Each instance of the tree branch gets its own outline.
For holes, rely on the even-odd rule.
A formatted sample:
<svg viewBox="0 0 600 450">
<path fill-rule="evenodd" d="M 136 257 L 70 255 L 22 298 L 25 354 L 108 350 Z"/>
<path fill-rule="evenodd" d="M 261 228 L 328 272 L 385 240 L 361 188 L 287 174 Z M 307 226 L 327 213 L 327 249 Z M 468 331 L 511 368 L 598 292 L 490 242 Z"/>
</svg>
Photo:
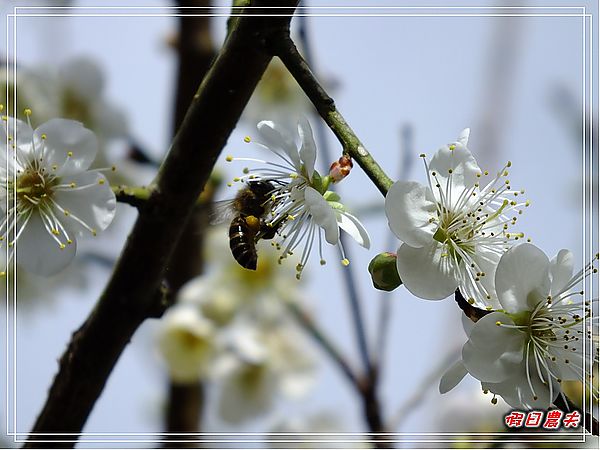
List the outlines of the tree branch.
<svg viewBox="0 0 600 450">
<path fill-rule="evenodd" d="M 81 431 L 114 366 L 131 337 L 153 308 L 153 299 L 173 250 L 220 153 L 271 58 L 263 49 L 263 44 L 270 34 L 287 31 L 296 4 L 296 0 L 285 0 L 289 10 L 276 10 L 282 17 L 261 17 L 269 14 L 272 10 L 248 9 L 233 25 L 232 31 L 219 55 L 195 95 L 168 154 L 151 189 L 150 197 L 142 208 L 113 274 L 96 306 L 84 324 L 74 333 L 66 351 L 60 360 L 58 373 L 49 392 L 47 400 L 31 432 L 26 448 L 74 446 L 76 439 L 67 444 L 69 437 L 57 433 L 76 433 Z M 54 433 L 51 438 L 64 440 L 56 443 L 36 441 L 45 438 L 35 433 Z M 265 4 L 258 0 L 253 4 L 260 6 Z"/>
<path fill-rule="evenodd" d="M 309 315 L 301 309 L 299 305 L 292 301 L 286 303 L 289 311 L 299 325 L 304 329 L 332 360 L 339 368 L 352 385 L 354 387 L 360 390 L 360 382 L 354 371 L 350 366 L 346 359 L 330 340 L 317 326 Z"/>
<path fill-rule="evenodd" d="M 320 115 L 334 133 L 344 148 L 344 152 L 353 158 L 361 167 L 384 196 L 393 182 L 373 158 L 337 109 L 334 100 L 330 97 L 319 83 L 307 63 L 298 51 L 289 34 L 283 34 L 268 42 L 274 54 L 279 57 L 313 104 Z"/>
</svg>

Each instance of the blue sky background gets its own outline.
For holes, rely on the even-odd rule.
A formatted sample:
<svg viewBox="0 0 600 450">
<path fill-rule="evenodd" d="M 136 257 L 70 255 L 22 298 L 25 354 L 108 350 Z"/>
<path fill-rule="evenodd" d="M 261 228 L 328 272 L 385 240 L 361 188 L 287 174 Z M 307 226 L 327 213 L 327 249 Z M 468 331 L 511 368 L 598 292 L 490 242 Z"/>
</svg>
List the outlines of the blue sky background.
<svg viewBox="0 0 600 450">
<path fill-rule="evenodd" d="M 508 159 L 512 160 L 511 182 L 525 189 L 533 205 L 522 215 L 519 228 L 551 256 L 563 247 L 573 249 L 578 261 L 582 261 L 581 144 L 565 121 L 566 105 L 556 106 L 557 89 L 568 91 L 575 105 L 583 104 L 582 18 L 578 17 L 386 17 L 310 17 L 308 21 L 316 66 L 321 76 L 336 80 L 335 99 L 339 109 L 378 162 L 393 178 L 399 173 L 401 125 L 413 127 L 413 165 L 408 178 L 418 181 L 426 180 L 418 153 L 432 154 L 440 145 L 453 140 L 464 127 L 471 127 L 470 148 L 482 167 L 495 172 Z M 106 97 L 127 111 L 131 134 L 155 155 L 161 155 L 169 144 L 175 57 L 164 41 L 177 29 L 173 17 L 87 17 L 41 18 L 18 18 L 18 64 L 55 66 L 71 57 L 84 54 L 96 58 L 106 72 Z M 393 305 L 381 395 L 386 414 L 390 416 L 446 353 L 449 348 L 464 341 L 458 311 L 452 300 L 429 302 L 414 298 L 402 288 L 387 296 Z M 18 312 L 17 338 L 18 346 L 18 431 L 28 431 L 43 402 L 48 385 L 57 370 L 56 362 L 70 336 L 89 313 L 109 274 L 96 266 L 85 294 L 64 291 L 59 301 Z M 166 375 L 152 349 L 156 321 L 149 321 L 141 327 L 122 356 L 86 426 L 85 432 L 124 432 L 162 430 L 160 413 Z M 371 337 L 374 333 L 381 295 L 372 288 L 366 269 L 371 257 L 387 248 L 387 225 L 383 212 L 383 198 L 357 166 L 340 187 L 340 193 L 350 206 L 381 205 L 381 212 L 364 218 L 373 240 L 370 252 L 352 245 L 352 262 L 360 289 Z M 358 360 L 339 270 L 332 263 L 323 268 L 315 267 L 308 275 L 308 300 L 320 324 L 358 364 Z M 329 362 L 322 362 L 317 388 L 301 403 L 281 406 L 282 415 L 330 411 L 340 417 L 347 431 L 362 431 L 361 408 L 346 382 Z M 509 68 L 509 90 L 494 98 L 489 68 L 500 56 L 493 51 L 499 40 L 515 39 L 502 67 Z M 429 419 L 432 409 L 461 393 L 439 396 L 435 382 L 424 408 L 410 418 L 401 431 L 430 430 L 436 428 Z M 240 123 L 223 154 L 252 151 L 242 145 L 242 137 L 253 132 L 249 126 Z M 499 129 L 496 154 L 480 147 L 488 142 L 482 126 L 488 117 Z M 224 36 L 225 18 L 214 18 L 214 43 L 219 44 Z M 266 421 L 248 424 L 247 431 L 262 431 Z M 332 134 L 327 134 L 335 155 L 342 150 Z M 209 412 L 208 423 L 219 429 L 227 429 Z M 570 5 L 570 2 L 546 2 L 542 5 Z M 491 5 L 483 2 L 461 2 L 462 5 Z M 429 13 L 450 13 L 457 10 L 433 10 Z M 161 2 L 145 1 L 144 5 L 165 5 Z M 571 120 L 581 120 L 581 106 L 577 106 L 578 115 Z M 75 5 L 94 5 L 99 2 L 76 2 Z M 383 6 L 409 3 L 377 2 Z M 360 5 L 366 2 L 342 2 L 346 5 Z M 114 240 L 115 249 L 126 236 Z"/>
</svg>

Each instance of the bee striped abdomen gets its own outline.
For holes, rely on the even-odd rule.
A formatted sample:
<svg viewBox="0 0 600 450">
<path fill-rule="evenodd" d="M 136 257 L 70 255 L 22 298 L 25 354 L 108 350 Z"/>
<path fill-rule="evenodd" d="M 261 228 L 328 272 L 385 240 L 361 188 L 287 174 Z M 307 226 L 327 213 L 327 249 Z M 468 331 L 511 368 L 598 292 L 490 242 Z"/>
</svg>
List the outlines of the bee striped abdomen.
<svg viewBox="0 0 600 450">
<path fill-rule="evenodd" d="M 244 268 L 252 270 L 256 270 L 257 264 L 257 254 L 254 239 L 255 232 L 250 228 L 245 218 L 240 216 L 238 216 L 232 220 L 229 230 L 230 249 L 235 260 Z"/>
</svg>

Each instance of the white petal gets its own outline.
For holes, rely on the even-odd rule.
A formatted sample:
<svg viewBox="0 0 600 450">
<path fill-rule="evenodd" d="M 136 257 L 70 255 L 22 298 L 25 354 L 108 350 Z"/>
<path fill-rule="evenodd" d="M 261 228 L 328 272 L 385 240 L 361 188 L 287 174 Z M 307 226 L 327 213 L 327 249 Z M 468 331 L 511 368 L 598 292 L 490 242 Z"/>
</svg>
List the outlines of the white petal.
<svg viewBox="0 0 600 450">
<path fill-rule="evenodd" d="M 279 387 L 282 393 L 288 397 L 294 399 L 298 399 L 305 395 L 316 383 L 315 374 L 311 371 L 306 370 L 302 371 L 300 370 L 287 373 L 281 376 L 279 383 Z"/>
<path fill-rule="evenodd" d="M 550 261 L 551 289 L 551 293 L 553 296 L 562 292 L 564 288 L 570 280 L 573 274 L 574 260 L 573 255 L 569 250 L 563 249 Z"/>
<path fill-rule="evenodd" d="M 463 327 L 465 334 L 466 334 L 468 338 L 475 325 L 475 322 L 474 322 L 464 314 L 461 313 L 461 323 Z"/>
<path fill-rule="evenodd" d="M 498 321 L 505 324 L 514 325 L 513 321 L 503 313 L 491 313 L 478 320 L 470 334 L 469 339 L 463 347 L 462 354 L 465 367 L 472 376 L 482 381 L 493 382 L 499 382 L 508 378 L 520 364 L 523 359 L 523 354 L 525 334 L 513 328 L 509 328 L 496 325 Z"/>
<path fill-rule="evenodd" d="M 560 390 L 560 385 L 552 378 L 552 396 L 550 396 L 550 390 L 547 384 L 544 384 L 537 374 L 537 370 L 535 366 L 535 362 L 530 359 L 529 366 L 530 380 L 536 395 L 538 399 L 535 399 L 527 378 L 526 360 L 524 358 L 522 363 L 515 369 L 511 377 L 499 383 L 482 382 L 482 388 L 501 396 L 509 405 L 517 409 L 536 410 L 545 410 L 554 402 Z"/>
<path fill-rule="evenodd" d="M 547 256 L 538 248 L 531 244 L 524 243 L 514 247 L 507 251 L 501 258 L 496 270 L 495 283 L 499 301 L 506 311 L 514 313 L 535 308 L 540 301 L 545 301 L 550 290 L 549 263 Z"/>
<path fill-rule="evenodd" d="M 2 120 L 2 125 L 0 128 L 0 149 L 6 149 L 6 138 L 10 137 L 13 144 L 15 144 L 20 151 L 28 152 L 31 146 L 31 142 L 33 139 L 33 131 L 27 122 L 11 117 L 7 117 L 6 120 Z"/>
<path fill-rule="evenodd" d="M 234 424 L 239 424 L 248 420 L 255 419 L 261 415 L 267 413 L 271 407 L 274 399 L 274 393 L 273 386 L 276 386 L 277 380 L 269 370 L 262 369 L 262 372 L 248 373 L 253 368 L 243 365 L 241 365 L 232 373 L 224 379 L 220 391 L 219 405 L 218 409 L 220 417 L 228 422 Z"/>
<path fill-rule="evenodd" d="M 199 304 L 203 297 L 207 296 L 212 290 L 210 285 L 207 281 L 205 277 L 200 276 L 192 279 L 185 284 L 179 291 L 177 297 L 177 304 Z"/>
<path fill-rule="evenodd" d="M 466 128 L 462 130 L 457 139 L 457 142 L 461 144 L 462 146 L 467 147 L 470 133 L 470 128 Z"/>
<path fill-rule="evenodd" d="M 323 196 L 314 189 L 310 187 L 306 187 L 304 190 L 305 196 L 305 203 L 316 224 L 318 224 L 325 232 L 325 238 L 327 242 L 333 245 L 337 244 L 339 240 L 339 230 L 335 211 L 323 197 Z"/>
<path fill-rule="evenodd" d="M 456 142 L 452 151 L 447 145 L 439 149 L 432 158 L 429 164 L 430 171 L 435 171 L 440 182 L 441 188 L 445 192 L 447 180 L 451 178 L 452 197 L 453 203 L 457 201 L 465 188 L 471 189 L 478 180 L 477 176 L 481 171 L 475 159 L 467 148 L 458 142 Z M 436 196 L 438 191 L 435 191 Z M 448 172 L 452 170 L 451 174 Z"/>
<path fill-rule="evenodd" d="M 370 248 L 370 238 L 368 232 L 357 218 L 351 214 L 346 212 L 336 211 L 337 220 L 339 227 L 347 233 L 360 245 L 368 249 Z"/>
<path fill-rule="evenodd" d="M 17 263 L 29 272 L 43 276 L 48 276 L 53 275 L 63 270 L 72 260 L 76 252 L 76 243 L 74 239 L 72 244 L 68 244 L 65 248 L 61 250 L 58 243 L 53 239 L 51 235 L 45 228 L 41 218 L 38 213 L 34 212 L 21 235 L 16 243 L 17 253 Z M 63 242 L 66 240 L 61 236 Z"/>
<path fill-rule="evenodd" d="M 463 261 L 460 266 L 460 281 L 459 285 L 461 292 L 466 299 L 471 298 L 475 300 L 474 306 L 484 309 L 490 306 L 494 309 L 501 309 L 501 306 L 497 299 L 495 287 L 495 273 L 501 254 L 478 246 L 471 257 L 472 261 Z M 480 272 L 486 274 L 480 277 L 474 286 L 472 282 L 468 281 L 474 275 L 468 275 L 468 270 L 473 274 Z M 489 299 L 484 296 L 484 291 L 490 295 Z M 469 267 L 473 262 L 476 266 L 476 269 Z"/>
<path fill-rule="evenodd" d="M 72 91 L 83 100 L 92 101 L 99 98 L 104 88 L 104 78 L 101 69 L 95 61 L 89 58 L 79 57 L 68 61 L 61 67 L 60 74 L 61 80 L 65 85 L 66 88 Z"/>
<path fill-rule="evenodd" d="M 302 164 L 294 140 L 284 128 L 271 121 L 262 121 L 258 123 L 257 128 L 261 136 L 260 143 L 276 153 L 283 151 L 285 156 L 290 160 L 298 172 L 300 172 Z"/>
<path fill-rule="evenodd" d="M 93 132 L 85 128 L 80 122 L 64 119 L 52 119 L 37 128 L 34 134 L 34 139 L 36 146 L 43 146 L 44 160 L 47 169 L 51 170 L 53 165 L 59 166 L 55 173 L 60 176 L 71 175 L 85 171 L 91 164 L 95 158 L 98 146 L 97 140 Z M 46 139 L 41 139 L 44 134 Z"/>
<path fill-rule="evenodd" d="M 429 222 L 430 218 L 437 217 L 437 208 L 435 200 L 429 188 L 415 182 L 398 181 L 390 187 L 385 200 L 385 210 L 390 229 L 400 240 L 413 247 L 421 247 L 430 243 L 437 226 Z"/>
<path fill-rule="evenodd" d="M 167 312 L 163 319 L 158 341 L 158 347 L 167 363 L 171 376 L 175 381 L 186 383 L 197 381 L 200 377 L 205 375 L 212 366 L 212 362 L 215 352 L 215 331 L 213 325 L 198 313 L 197 309 L 192 306 L 179 304 Z"/>
<path fill-rule="evenodd" d="M 439 393 L 444 394 L 451 390 L 462 381 L 462 379 L 466 376 L 467 372 L 461 360 L 459 360 L 445 372 L 440 381 L 439 388 Z"/>
<path fill-rule="evenodd" d="M 301 147 L 299 151 L 299 155 L 302 162 L 303 163 L 309 180 L 312 180 L 316 158 L 316 146 L 310 124 L 306 118 L 302 117 L 298 123 L 298 130 L 301 140 Z"/>
<path fill-rule="evenodd" d="M 442 246 L 435 242 L 423 248 L 416 248 L 412 247 L 407 244 L 402 244 L 397 253 L 397 266 L 399 275 L 404 285 L 412 294 L 423 299 L 436 300 L 444 299 L 453 293 L 457 287 L 457 283 L 454 276 L 454 272 L 449 263 L 449 258 L 441 255 L 444 251 Z"/>
<path fill-rule="evenodd" d="M 116 201 L 115 196 L 108 182 L 103 175 L 97 172 L 86 172 L 61 178 L 64 184 L 74 182 L 77 187 L 73 189 L 67 188 L 55 191 L 54 200 L 59 206 L 84 222 L 92 229 L 99 231 L 106 229 L 113 219 L 116 211 Z M 83 235 L 93 234 L 73 218 L 65 217 L 64 213 L 57 210 L 56 214 L 64 217 L 63 223 L 68 223 L 69 228 L 74 230 Z M 105 180 L 101 185 L 100 180 Z M 82 186 L 90 186 L 85 188 Z"/>
</svg>

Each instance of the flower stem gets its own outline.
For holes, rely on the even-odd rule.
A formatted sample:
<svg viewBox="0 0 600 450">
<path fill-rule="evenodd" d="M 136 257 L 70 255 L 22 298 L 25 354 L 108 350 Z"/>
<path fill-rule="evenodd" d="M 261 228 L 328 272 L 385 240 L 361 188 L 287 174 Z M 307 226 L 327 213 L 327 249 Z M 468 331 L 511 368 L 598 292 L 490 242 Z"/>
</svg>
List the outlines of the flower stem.
<svg viewBox="0 0 600 450">
<path fill-rule="evenodd" d="M 393 182 L 373 158 L 337 109 L 334 101 L 325 91 L 312 72 L 308 64 L 299 52 L 288 33 L 281 36 L 275 36 L 268 44 L 275 55 L 279 57 L 313 104 L 315 108 L 343 146 L 343 151 L 354 159 L 361 167 L 384 196 Z"/>
<path fill-rule="evenodd" d="M 130 186 L 121 185 L 117 186 L 110 186 L 115 194 L 117 201 L 128 204 L 137 208 L 138 208 L 145 204 L 150 197 L 152 192 L 151 188 L 144 186 Z"/>
<path fill-rule="evenodd" d="M 355 382 L 362 402 L 365 420 L 372 432 L 379 432 L 386 431 L 382 415 L 382 409 L 378 397 L 378 372 L 374 364 L 368 343 L 364 317 L 361 307 L 360 292 L 357 285 L 352 264 L 346 267 L 339 265 L 343 277 L 352 318 L 354 325 L 355 335 L 365 374 L 362 379 Z M 316 128 L 317 141 L 323 154 L 325 163 L 324 172 L 328 169 L 328 164 L 334 159 L 331 153 L 325 133 L 324 123 L 320 120 Z M 300 16 L 299 37 L 306 56 L 306 67 L 312 67 L 311 49 L 306 26 L 307 20 L 305 16 Z M 348 246 L 344 245 L 345 236 L 342 232 L 339 240 L 346 250 L 346 257 L 351 259 Z M 387 443 L 379 441 L 375 443 L 377 448 L 387 448 Z M 331 190 L 335 192 L 335 185 L 331 185 Z"/>
<path fill-rule="evenodd" d="M 354 387 L 358 388 L 360 385 L 358 378 L 344 356 L 340 352 L 331 341 L 319 328 L 311 317 L 294 301 L 288 301 L 286 304 L 289 311 L 296 321 L 313 339 L 337 365 L 346 377 Z"/>
<path fill-rule="evenodd" d="M 150 198 L 153 192 L 154 187 L 140 186 L 135 186 L 120 185 L 116 186 L 111 186 L 111 188 L 115 194 L 117 202 L 128 204 L 137 208 L 141 208 Z M 214 171 L 211 175 L 202 192 L 198 197 L 196 201 L 196 206 L 200 206 L 205 205 L 210 202 L 216 189 L 220 184 L 222 180 L 221 176 Z"/>
</svg>

